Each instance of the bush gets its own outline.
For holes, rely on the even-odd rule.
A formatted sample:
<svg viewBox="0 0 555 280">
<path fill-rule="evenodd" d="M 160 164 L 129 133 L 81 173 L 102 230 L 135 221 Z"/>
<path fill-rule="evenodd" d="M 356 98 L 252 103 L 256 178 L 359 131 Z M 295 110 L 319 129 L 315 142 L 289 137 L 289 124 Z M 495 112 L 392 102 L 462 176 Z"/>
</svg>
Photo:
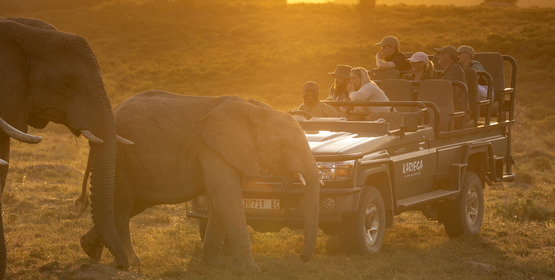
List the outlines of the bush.
<svg viewBox="0 0 555 280">
<path fill-rule="evenodd" d="M 555 219 L 555 212 L 529 198 L 519 198 L 509 203 L 503 203 L 499 202 L 495 204 L 494 211 L 494 215 L 501 217 L 508 220 L 515 220 L 521 222 L 539 221 L 542 222 L 551 220 Z"/>
</svg>

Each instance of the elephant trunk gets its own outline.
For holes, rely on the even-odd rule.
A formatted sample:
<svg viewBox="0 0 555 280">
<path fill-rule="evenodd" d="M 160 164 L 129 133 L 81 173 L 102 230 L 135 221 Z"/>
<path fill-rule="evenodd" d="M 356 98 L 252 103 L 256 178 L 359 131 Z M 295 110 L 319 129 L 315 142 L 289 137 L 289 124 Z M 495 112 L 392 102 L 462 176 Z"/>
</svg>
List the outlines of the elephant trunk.
<svg viewBox="0 0 555 280">
<path fill-rule="evenodd" d="M 305 245 L 301 258 L 305 263 L 310 259 L 314 252 L 316 246 L 317 236 L 319 225 L 319 203 L 320 183 L 321 181 L 319 175 L 318 170 L 314 161 L 312 161 L 306 171 L 301 172 L 301 173 L 305 180 L 306 184 L 305 188 L 303 205 L 304 207 L 304 217 L 305 239 Z"/>
<path fill-rule="evenodd" d="M 89 141 L 90 149 L 91 191 L 91 209 L 94 226 L 105 245 L 111 252 L 114 256 L 118 267 L 123 269 L 129 266 L 127 256 L 124 250 L 115 226 L 114 203 L 114 184 L 116 152 L 116 134 L 111 107 L 108 99 L 105 97 L 100 100 L 102 110 L 98 110 L 91 119 L 95 124 L 90 130 L 103 141 L 98 142 Z"/>
</svg>

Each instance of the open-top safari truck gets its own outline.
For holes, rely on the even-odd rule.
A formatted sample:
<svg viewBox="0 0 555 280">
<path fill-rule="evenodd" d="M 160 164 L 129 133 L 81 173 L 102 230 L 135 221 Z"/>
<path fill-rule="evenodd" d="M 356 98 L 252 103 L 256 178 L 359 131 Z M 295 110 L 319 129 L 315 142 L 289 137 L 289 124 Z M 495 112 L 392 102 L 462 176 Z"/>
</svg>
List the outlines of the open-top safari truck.
<svg viewBox="0 0 555 280">
<path fill-rule="evenodd" d="M 484 213 L 484 187 L 493 183 L 513 180 L 511 149 L 511 127 L 514 123 L 516 62 L 512 57 L 494 53 L 478 53 L 476 57 L 488 71 L 480 74 L 488 78 L 488 99 L 471 103 L 472 115 L 453 111 L 453 94 L 467 94 L 471 91 L 464 84 L 452 83 L 446 80 L 428 80 L 418 83 L 397 79 L 377 81 L 392 101 L 387 103 L 349 102 L 328 102 L 328 104 L 350 108 L 361 106 L 390 106 L 396 109 L 389 113 L 363 115 L 351 113 L 345 118 L 319 118 L 300 113 L 296 116 L 303 129 L 318 165 L 324 185 L 320 190 L 320 227 L 326 234 L 339 234 L 342 248 L 347 252 L 376 253 L 381 249 L 386 227 L 391 226 L 394 216 L 406 211 L 422 211 L 428 218 L 441 222 L 450 236 L 479 233 Z M 248 224 L 258 231 L 278 231 L 284 227 L 295 228 L 302 227 L 303 215 L 302 205 L 303 185 L 300 179 L 289 180 L 282 177 L 269 176 L 261 178 L 245 178 L 242 190 Z M 201 196 L 188 203 L 188 216 L 200 219 L 201 237 L 204 230 L 208 213 L 205 196 Z M 511 64 L 510 87 L 505 87 L 504 64 Z"/>
</svg>

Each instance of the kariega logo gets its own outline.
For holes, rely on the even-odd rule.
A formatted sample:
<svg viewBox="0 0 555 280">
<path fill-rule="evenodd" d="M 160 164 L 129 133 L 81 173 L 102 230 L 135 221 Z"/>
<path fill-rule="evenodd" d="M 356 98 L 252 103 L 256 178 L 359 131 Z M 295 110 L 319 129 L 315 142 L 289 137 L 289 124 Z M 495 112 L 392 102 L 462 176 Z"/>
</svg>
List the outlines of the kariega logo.
<svg viewBox="0 0 555 280">
<path fill-rule="evenodd" d="M 423 160 L 418 160 L 414 161 L 411 161 L 403 163 L 403 167 L 402 171 L 404 175 L 405 178 L 414 176 L 419 175 L 420 175 L 423 168 Z"/>
</svg>

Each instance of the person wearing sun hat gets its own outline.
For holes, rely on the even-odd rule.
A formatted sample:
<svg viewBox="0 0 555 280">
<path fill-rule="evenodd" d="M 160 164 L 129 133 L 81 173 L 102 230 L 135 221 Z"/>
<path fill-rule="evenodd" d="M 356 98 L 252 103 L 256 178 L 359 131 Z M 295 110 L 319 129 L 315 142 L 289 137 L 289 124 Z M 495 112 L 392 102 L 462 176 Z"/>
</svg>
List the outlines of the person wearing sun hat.
<svg viewBox="0 0 555 280">
<path fill-rule="evenodd" d="M 350 72 L 352 67 L 348 65 L 340 65 L 342 64 L 336 66 L 334 72 L 327 73 L 334 77 L 334 82 L 331 86 L 329 90 L 329 94 L 326 100 L 333 101 L 339 101 L 341 102 L 350 101 L 349 94 L 347 91 L 347 87 L 349 83 Z M 337 108 L 341 116 L 344 116 L 348 107 L 342 106 Z"/>
<path fill-rule="evenodd" d="M 337 111 L 333 106 L 320 102 L 318 97 L 319 91 L 317 83 L 311 81 L 307 81 L 303 86 L 302 93 L 304 102 L 295 110 L 305 111 L 314 117 L 338 117 L 339 115 Z"/>
<path fill-rule="evenodd" d="M 435 74 L 435 70 L 433 64 L 429 59 L 428 55 L 423 52 L 415 52 L 411 58 L 407 59 L 410 63 L 412 68 L 411 72 L 404 75 L 402 78 L 412 81 L 420 81 L 434 78 Z"/>
<path fill-rule="evenodd" d="M 397 38 L 393 36 L 387 36 L 382 39 L 383 40 L 375 45 L 381 47 L 381 49 L 376 55 L 376 62 L 377 68 L 381 70 L 396 69 L 400 71 L 408 71 L 411 67 L 407 60 L 406 56 L 400 52 L 400 46 L 399 42 Z"/>
</svg>

